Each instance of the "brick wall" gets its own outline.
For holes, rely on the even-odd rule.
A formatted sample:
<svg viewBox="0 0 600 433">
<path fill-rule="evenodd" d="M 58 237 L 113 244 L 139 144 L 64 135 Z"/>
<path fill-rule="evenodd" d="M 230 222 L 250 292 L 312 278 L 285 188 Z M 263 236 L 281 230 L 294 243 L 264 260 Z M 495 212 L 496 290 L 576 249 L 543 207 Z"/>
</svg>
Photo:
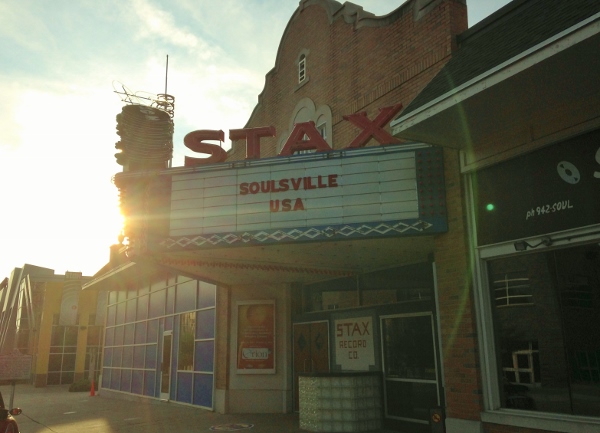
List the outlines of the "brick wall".
<svg viewBox="0 0 600 433">
<path fill-rule="evenodd" d="M 264 89 L 246 127 L 275 126 L 278 137 L 261 139 L 261 157 L 275 156 L 279 135 L 287 130 L 296 104 L 303 98 L 310 98 L 317 106 L 328 105 L 332 111 L 334 148 L 345 148 L 361 130 L 345 120 L 341 116 L 366 111 L 371 120 L 377 115 L 379 108 L 400 103 L 406 106 L 449 59 L 455 44 L 455 34 L 467 28 L 466 6 L 457 0 L 445 0 L 417 21 L 412 10 L 415 2 L 408 2 L 386 17 L 377 19 L 370 18 L 347 23 L 339 10 L 331 16 L 323 5 L 329 2 L 316 0 L 303 3 L 294 15 L 282 38 L 274 69 L 267 74 Z M 298 86 L 297 58 L 303 50 L 308 50 L 306 68 L 308 80 L 304 85 Z M 229 153 L 229 160 L 245 159 L 245 146 L 239 141 L 234 143 Z M 369 145 L 379 144 L 372 139 Z"/>
<path fill-rule="evenodd" d="M 476 330 L 475 311 L 473 303 L 473 284 L 468 259 L 467 229 L 464 208 L 464 190 L 459 168 L 459 155 L 457 150 L 445 149 L 444 154 L 446 187 L 449 231 L 445 234 L 437 236 L 435 242 L 435 255 L 440 311 L 441 337 L 445 377 L 446 413 L 448 417 L 473 420 L 479 420 L 479 414 L 483 408 L 482 399 L 482 387 L 479 369 L 479 360 Z"/>
</svg>

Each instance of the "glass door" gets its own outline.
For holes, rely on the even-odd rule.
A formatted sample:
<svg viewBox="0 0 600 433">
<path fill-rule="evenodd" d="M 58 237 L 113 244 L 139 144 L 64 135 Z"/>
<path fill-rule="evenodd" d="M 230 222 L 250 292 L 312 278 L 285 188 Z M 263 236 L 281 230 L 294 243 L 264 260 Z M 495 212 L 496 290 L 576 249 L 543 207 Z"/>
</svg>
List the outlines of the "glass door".
<svg viewBox="0 0 600 433">
<path fill-rule="evenodd" d="M 384 392 L 385 414 L 386 418 L 420 424 L 428 424 L 430 409 L 441 406 L 440 389 L 434 329 L 433 313 L 427 312 L 387 316 L 381 316 L 381 328 L 382 350 L 384 377 Z"/>
<path fill-rule="evenodd" d="M 172 342 L 172 331 L 166 331 L 163 335 L 162 347 L 161 368 L 161 383 L 160 398 L 166 400 L 170 400 L 170 386 L 171 364 Z"/>
<path fill-rule="evenodd" d="M 293 325 L 293 331 L 294 345 L 293 349 L 294 359 L 294 390 L 295 392 L 294 405 L 295 410 L 299 411 L 299 374 L 303 372 L 329 372 L 329 333 L 328 322 L 322 321 L 323 322 L 301 323 Z"/>
</svg>

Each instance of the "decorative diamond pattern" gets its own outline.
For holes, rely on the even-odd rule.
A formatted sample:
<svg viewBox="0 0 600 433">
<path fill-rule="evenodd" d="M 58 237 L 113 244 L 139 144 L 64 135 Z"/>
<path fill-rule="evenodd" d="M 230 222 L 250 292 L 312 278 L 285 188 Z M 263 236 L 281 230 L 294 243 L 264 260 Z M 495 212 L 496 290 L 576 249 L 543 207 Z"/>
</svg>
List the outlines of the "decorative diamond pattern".
<svg viewBox="0 0 600 433">
<path fill-rule="evenodd" d="M 212 247 L 217 246 L 256 243 L 254 244 L 276 243 L 286 241 L 330 239 L 335 236 L 339 238 L 353 238 L 381 236 L 395 236 L 415 233 L 430 232 L 435 232 L 434 225 L 430 222 L 422 220 L 413 220 L 409 221 L 393 221 L 381 223 L 374 223 L 374 225 L 364 224 L 336 226 L 310 227 L 303 229 L 293 228 L 288 230 L 276 229 L 271 232 L 261 231 L 253 233 L 247 232 L 211 234 L 206 237 L 200 235 L 193 237 L 166 238 L 159 244 L 167 249 L 175 248 L 200 247 Z"/>
</svg>

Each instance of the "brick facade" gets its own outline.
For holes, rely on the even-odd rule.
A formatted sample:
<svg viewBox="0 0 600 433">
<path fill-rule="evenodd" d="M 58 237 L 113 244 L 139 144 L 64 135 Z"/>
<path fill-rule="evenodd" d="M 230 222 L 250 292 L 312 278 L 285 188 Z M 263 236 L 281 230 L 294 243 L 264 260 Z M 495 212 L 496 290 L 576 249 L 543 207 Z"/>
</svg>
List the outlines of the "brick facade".
<svg viewBox="0 0 600 433">
<path fill-rule="evenodd" d="M 276 138 L 262 138 L 261 143 L 261 158 L 275 156 L 278 141 L 288 130 L 295 106 L 302 98 L 310 98 L 317 106 L 328 105 L 332 110 L 333 148 L 345 148 L 360 131 L 352 123 L 343 120 L 342 116 L 365 111 L 371 120 L 378 114 L 380 108 L 400 103 L 406 106 L 448 61 L 455 46 L 455 35 L 467 27 L 466 6 L 460 1 L 446 0 L 415 21 L 414 8 L 422 2 L 408 2 L 387 16 L 379 18 L 366 17 L 360 10 L 357 15 L 350 15 L 349 6 L 333 12 L 331 1 L 304 1 L 292 17 L 282 38 L 275 66 L 266 76 L 264 89 L 246 127 L 275 126 L 277 134 Z M 307 52 L 307 81 L 298 86 L 297 60 L 301 52 Z M 229 160 L 245 159 L 245 144 L 237 140 L 229 153 Z M 378 144 L 372 140 L 369 145 Z"/>
</svg>

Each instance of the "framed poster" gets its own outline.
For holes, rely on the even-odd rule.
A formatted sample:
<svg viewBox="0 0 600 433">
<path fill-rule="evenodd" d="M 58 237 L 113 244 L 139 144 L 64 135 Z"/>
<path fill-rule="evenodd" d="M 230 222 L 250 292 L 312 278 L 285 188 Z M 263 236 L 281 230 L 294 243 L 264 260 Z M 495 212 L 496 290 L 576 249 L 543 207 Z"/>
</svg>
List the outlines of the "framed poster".
<svg viewBox="0 0 600 433">
<path fill-rule="evenodd" d="M 275 300 L 258 300 L 256 301 L 238 301 L 237 306 L 237 374 L 275 374 Z"/>
</svg>

